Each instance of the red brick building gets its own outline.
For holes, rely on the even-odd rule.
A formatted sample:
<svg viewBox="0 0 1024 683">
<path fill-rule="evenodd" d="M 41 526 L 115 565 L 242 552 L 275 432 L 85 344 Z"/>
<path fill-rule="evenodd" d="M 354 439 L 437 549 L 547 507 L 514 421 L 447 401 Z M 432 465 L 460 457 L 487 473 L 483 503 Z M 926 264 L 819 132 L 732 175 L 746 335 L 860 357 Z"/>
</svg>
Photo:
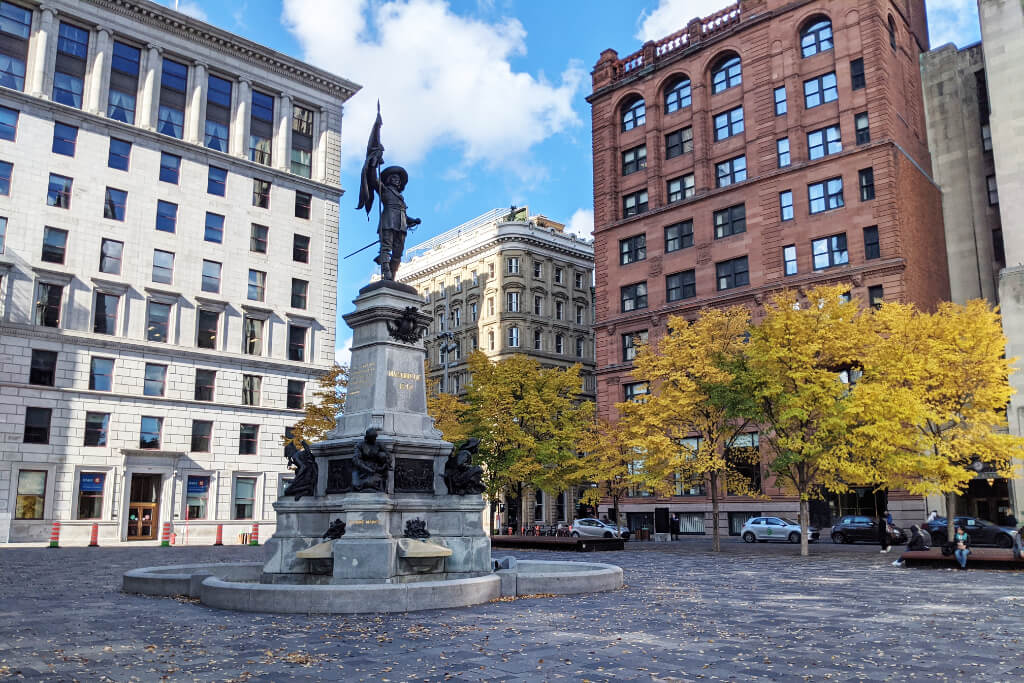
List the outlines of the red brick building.
<svg viewBox="0 0 1024 683">
<path fill-rule="evenodd" d="M 681 30 L 624 58 L 606 49 L 594 68 L 592 95 L 595 229 L 597 394 L 600 415 L 613 417 L 616 404 L 646 390 L 630 378 L 631 341 L 639 334 L 653 341 L 665 332 L 669 313 L 694 318 L 703 307 L 745 304 L 755 310 L 774 290 L 823 283 L 848 283 L 853 297 L 913 302 L 927 309 L 950 296 L 939 190 L 931 177 L 918 58 L 929 47 L 924 0 L 743 0 L 709 17 L 690 21 Z M 664 527 L 670 513 L 681 513 L 693 532 L 702 532 L 710 500 L 700 487 L 694 493 L 657 501 L 639 496 L 625 502 L 630 524 Z M 781 495 L 764 472 L 755 472 L 771 501 L 727 497 L 723 510 L 730 511 L 733 532 L 747 513 L 796 513 L 796 501 Z M 878 503 L 865 493 L 819 506 L 814 517 L 821 523 L 839 513 L 871 511 Z M 897 519 L 916 520 L 924 513 L 922 500 L 892 494 L 888 505 Z"/>
</svg>

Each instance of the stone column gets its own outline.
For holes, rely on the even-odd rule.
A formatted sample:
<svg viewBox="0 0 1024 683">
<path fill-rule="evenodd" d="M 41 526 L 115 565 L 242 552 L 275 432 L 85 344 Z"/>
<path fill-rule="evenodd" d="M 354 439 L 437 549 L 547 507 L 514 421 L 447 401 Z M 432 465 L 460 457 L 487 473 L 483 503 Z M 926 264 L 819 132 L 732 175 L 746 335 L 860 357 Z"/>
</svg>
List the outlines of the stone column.
<svg viewBox="0 0 1024 683">
<path fill-rule="evenodd" d="M 156 130 L 157 122 L 159 106 L 159 97 L 162 62 L 161 56 L 162 48 L 152 44 L 148 44 L 146 54 L 144 76 L 142 82 L 142 92 L 139 121 L 139 125 L 150 130 Z"/>
<path fill-rule="evenodd" d="M 108 77 L 112 56 L 112 42 L 110 30 L 102 26 L 96 26 L 95 50 L 89 73 L 89 89 L 86 110 L 101 115 L 105 114 L 109 81 Z"/>
<path fill-rule="evenodd" d="M 290 171 L 290 157 L 292 137 L 291 132 L 292 104 L 290 95 L 282 92 L 278 98 L 277 125 L 274 154 L 277 160 L 276 167 L 287 172 Z"/>
<path fill-rule="evenodd" d="M 200 145 L 204 145 L 207 92 L 209 83 L 206 64 L 196 59 L 190 72 L 191 84 L 189 91 L 190 95 L 187 103 L 185 140 Z"/>
<path fill-rule="evenodd" d="M 39 25 L 34 40 L 33 67 L 26 90 L 35 96 L 49 99 L 50 94 L 46 88 L 47 75 L 48 73 L 47 64 L 51 52 L 55 52 L 57 26 L 55 22 L 56 10 L 48 5 L 42 5 Z"/>
<path fill-rule="evenodd" d="M 328 111 L 326 107 L 321 107 L 316 116 L 312 160 L 313 167 L 311 171 L 312 178 L 320 182 L 327 182 L 327 163 L 326 163 L 328 151 Z"/>
<path fill-rule="evenodd" d="M 251 90 L 251 79 L 243 76 L 239 78 L 233 98 L 233 105 L 230 148 L 230 153 L 235 156 L 248 158 L 250 122 Z"/>
</svg>

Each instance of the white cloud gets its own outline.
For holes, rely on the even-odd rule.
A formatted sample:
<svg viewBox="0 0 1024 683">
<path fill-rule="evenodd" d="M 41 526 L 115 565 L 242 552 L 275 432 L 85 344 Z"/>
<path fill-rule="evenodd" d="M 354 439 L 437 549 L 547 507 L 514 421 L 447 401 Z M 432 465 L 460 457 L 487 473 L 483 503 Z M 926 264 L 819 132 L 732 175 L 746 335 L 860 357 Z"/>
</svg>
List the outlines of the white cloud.
<svg viewBox="0 0 1024 683">
<path fill-rule="evenodd" d="M 341 365 L 350 365 L 353 338 L 350 336 L 344 343 L 342 347 L 335 349 L 335 362 Z"/>
<path fill-rule="evenodd" d="M 729 0 L 660 0 L 659 5 L 649 13 L 644 11 L 638 20 L 639 25 L 635 37 L 642 41 L 657 40 L 683 29 L 691 19 L 698 17 L 703 18 L 730 5 Z"/>
<path fill-rule="evenodd" d="M 927 9 L 929 28 L 929 38 L 932 46 L 937 47 L 951 42 L 959 46 L 964 46 L 979 39 L 979 23 L 977 5 L 977 0 L 928 0 Z"/>
<path fill-rule="evenodd" d="M 567 232 L 589 239 L 593 239 L 594 219 L 594 212 L 590 209 L 580 208 L 574 212 L 566 228 Z"/>
<path fill-rule="evenodd" d="M 525 178 L 536 178 L 537 166 L 526 156 L 529 147 L 581 121 L 571 105 L 587 74 L 580 63 L 569 62 L 556 84 L 548 81 L 543 74 L 534 75 L 513 70 L 510 59 L 525 54 L 526 31 L 520 22 L 512 17 L 488 22 L 455 14 L 444 0 L 353 0 L 325 3 L 320 0 L 284 0 L 283 21 L 303 47 L 306 60 L 363 85 L 363 90 L 346 105 L 344 162 L 361 161 L 379 97 L 384 124 L 382 132 L 386 163 L 409 165 L 421 160 L 434 147 L 444 145 L 460 148 L 463 163 L 506 168 Z"/>
</svg>

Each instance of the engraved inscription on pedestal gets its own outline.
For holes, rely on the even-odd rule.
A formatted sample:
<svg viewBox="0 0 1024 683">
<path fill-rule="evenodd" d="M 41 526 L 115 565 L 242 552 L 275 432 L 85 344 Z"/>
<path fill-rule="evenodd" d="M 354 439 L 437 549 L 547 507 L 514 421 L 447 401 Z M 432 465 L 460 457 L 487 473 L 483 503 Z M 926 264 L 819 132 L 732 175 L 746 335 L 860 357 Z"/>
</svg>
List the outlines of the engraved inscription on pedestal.
<svg viewBox="0 0 1024 683">
<path fill-rule="evenodd" d="M 343 493 L 351 491 L 352 473 L 352 462 L 350 458 L 343 459 L 335 459 L 328 461 L 326 489 L 326 494 Z"/>
<path fill-rule="evenodd" d="M 397 458 L 394 477 L 394 489 L 396 493 L 433 493 L 434 475 L 433 460 L 406 458 Z"/>
</svg>

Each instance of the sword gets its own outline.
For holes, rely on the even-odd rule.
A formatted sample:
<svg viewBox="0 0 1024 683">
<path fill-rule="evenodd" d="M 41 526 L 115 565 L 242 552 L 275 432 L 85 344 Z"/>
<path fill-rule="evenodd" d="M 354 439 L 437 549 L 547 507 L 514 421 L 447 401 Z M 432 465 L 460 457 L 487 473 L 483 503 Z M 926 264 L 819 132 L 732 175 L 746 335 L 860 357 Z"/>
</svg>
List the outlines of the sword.
<svg viewBox="0 0 1024 683">
<path fill-rule="evenodd" d="M 343 257 L 343 260 L 355 255 L 371 247 L 372 247 L 380 242 L 379 239 L 347 255 Z"/>
</svg>

